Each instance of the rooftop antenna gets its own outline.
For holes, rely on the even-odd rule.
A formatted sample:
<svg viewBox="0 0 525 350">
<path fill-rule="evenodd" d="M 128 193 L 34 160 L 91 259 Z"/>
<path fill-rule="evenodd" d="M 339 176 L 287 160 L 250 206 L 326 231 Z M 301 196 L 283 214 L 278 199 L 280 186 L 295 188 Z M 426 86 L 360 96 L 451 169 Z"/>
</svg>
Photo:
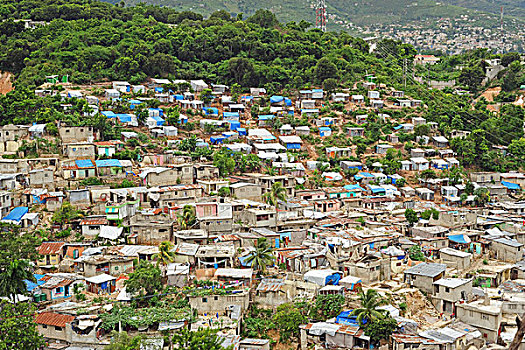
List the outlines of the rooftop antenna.
<svg viewBox="0 0 525 350">
<path fill-rule="evenodd" d="M 326 5 L 325 0 L 317 0 L 316 3 L 316 28 L 321 29 L 321 31 L 325 32 L 326 30 Z"/>
</svg>

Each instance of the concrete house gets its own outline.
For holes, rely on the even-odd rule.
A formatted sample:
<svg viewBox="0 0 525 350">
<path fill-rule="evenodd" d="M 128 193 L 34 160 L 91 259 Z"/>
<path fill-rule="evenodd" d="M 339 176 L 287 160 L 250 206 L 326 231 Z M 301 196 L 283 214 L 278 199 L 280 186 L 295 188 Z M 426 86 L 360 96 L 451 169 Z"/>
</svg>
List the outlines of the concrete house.
<svg viewBox="0 0 525 350">
<path fill-rule="evenodd" d="M 251 183 L 245 182 L 237 182 L 237 183 L 229 185 L 232 197 L 239 199 L 244 199 L 256 201 L 260 201 L 262 196 L 262 186 Z"/>
<path fill-rule="evenodd" d="M 470 295 L 472 295 L 472 279 L 452 278 L 443 278 L 434 282 L 434 290 L 432 296 L 432 302 L 438 311 L 449 314 L 456 314 L 456 303 L 463 301 L 467 301 Z"/>
<path fill-rule="evenodd" d="M 502 318 L 502 301 L 486 299 L 481 299 L 468 303 L 456 304 L 456 316 L 459 320 L 475 327 L 482 333 L 482 338 L 486 341 L 495 343 L 499 335 Z"/>
<path fill-rule="evenodd" d="M 93 129 L 93 127 L 89 126 L 82 126 L 78 127 L 70 126 L 62 126 L 58 128 L 59 130 L 59 135 L 61 139 L 63 144 L 72 143 L 89 142 L 93 142 L 97 137 Z"/>
<path fill-rule="evenodd" d="M 433 292 L 433 286 L 434 282 L 444 277 L 446 266 L 445 264 L 429 263 L 422 263 L 411 267 L 404 271 L 404 282 L 430 294 Z"/>
<path fill-rule="evenodd" d="M 441 263 L 446 264 L 448 267 L 457 269 L 462 270 L 466 269 L 471 266 L 472 255 L 473 254 L 450 248 L 441 248 L 439 252 Z"/>
<path fill-rule="evenodd" d="M 523 245 L 517 241 L 505 238 L 495 238 L 490 244 L 491 251 L 492 251 L 496 259 L 501 260 L 506 262 L 515 263 L 523 259 L 523 251 L 524 253 Z"/>
<path fill-rule="evenodd" d="M 56 342 L 57 341 L 68 342 L 69 338 L 66 332 L 66 326 L 71 324 L 75 320 L 75 316 L 50 312 L 44 312 L 36 314 L 35 318 L 35 322 L 37 325 L 37 329 L 39 333 L 45 338 Z"/>
<path fill-rule="evenodd" d="M 33 188 L 55 188 L 54 169 L 52 168 L 46 168 L 44 169 L 36 169 L 29 172 L 29 185 Z"/>
<path fill-rule="evenodd" d="M 220 243 L 216 244 L 211 244 L 204 246 L 199 247 L 195 256 L 197 260 L 195 265 L 199 268 L 217 268 L 221 267 L 228 268 L 232 268 L 234 264 L 235 249 L 233 244 L 223 243 L 225 244 Z"/>
<path fill-rule="evenodd" d="M 69 143 L 63 145 L 63 153 L 67 158 L 74 159 L 79 159 L 94 158 L 96 153 L 96 147 L 93 143 L 81 142 L 79 143 Z"/>
<path fill-rule="evenodd" d="M 267 308 L 276 309 L 280 305 L 291 301 L 291 298 L 287 294 L 285 288 L 285 279 L 279 279 L 263 278 L 260 283 L 257 287 L 256 292 L 255 299 L 257 303 L 260 307 Z"/>
<path fill-rule="evenodd" d="M 348 135 L 353 138 L 354 137 L 364 137 L 364 131 L 365 129 L 361 127 L 349 127 L 348 130 Z"/>
<path fill-rule="evenodd" d="M 190 164 L 180 164 L 169 168 L 165 167 L 161 167 L 149 168 L 143 170 L 139 175 L 143 179 L 144 185 L 151 186 L 163 186 L 172 185 L 178 182 L 186 184 L 193 184 L 193 166 Z"/>
</svg>

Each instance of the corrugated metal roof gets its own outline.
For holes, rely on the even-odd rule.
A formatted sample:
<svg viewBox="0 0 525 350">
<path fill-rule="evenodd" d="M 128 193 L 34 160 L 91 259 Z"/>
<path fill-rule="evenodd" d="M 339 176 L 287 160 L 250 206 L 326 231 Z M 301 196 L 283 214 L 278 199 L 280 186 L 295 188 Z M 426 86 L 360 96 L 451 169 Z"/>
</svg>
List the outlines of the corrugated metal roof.
<svg viewBox="0 0 525 350">
<path fill-rule="evenodd" d="M 59 253 L 65 243 L 63 242 L 44 242 L 38 248 L 38 252 L 40 255 L 44 255 L 55 254 Z"/>
<path fill-rule="evenodd" d="M 75 320 L 75 316 L 61 314 L 49 312 L 45 312 L 36 315 L 35 320 L 36 324 L 41 324 L 53 326 L 64 327 L 69 323 Z"/>
<path fill-rule="evenodd" d="M 80 225 L 106 225 L 108 222 L 106 218 L 107 217 L 102 217 L 98 218 L 86 218 L 81 221 Z"/>
<path fill-rule="evenodd" d="M 284 285 L 285 284 L 284 279 L 274 279 L 264 278 L 258 286 L 257 291 L 265 292 L 274 291 L 280 291 Z"/>
<path fill-rule="evenodd" d="M 434 277 L 438 275 L 446 270 L 446 265 L 444 264 L 430 263 L 423 263 L 416 265 L 405 270 L 405 274 L 423 275 L 424 276 Z"/>
</svg>

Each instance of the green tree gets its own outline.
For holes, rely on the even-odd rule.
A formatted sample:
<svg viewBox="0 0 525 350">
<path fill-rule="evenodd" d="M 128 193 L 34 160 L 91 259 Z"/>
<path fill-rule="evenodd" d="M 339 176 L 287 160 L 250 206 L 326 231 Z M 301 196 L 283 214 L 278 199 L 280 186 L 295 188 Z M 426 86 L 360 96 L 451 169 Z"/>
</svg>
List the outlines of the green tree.
<svg viewBox="0 0 525 350">
<path fill-rule="evenodd" d="M 245 261 L 249 265 L 255 270 L 259 272 L 265 273 L 267 266 L 272 264 L 275 259 L 272 247 L 268 243 L 266 238 L 262 237 L 257 239 L 254 249 L 247 257 Z"/>
<path fill-rule="evenodd" d="M 314 70 L 314 75 L 318 83 L 322 83 L 328 79 L 336 79 L 338 72 L 337 66 L 327 57 L 322 57 L 318 62 Z"/>
<path fill-rule="evenodd" d="M 34 317 L 36 310 L 34 304 L 25 302 L 15 303 L 11 303 L 5 300 L 0 300 L 0 333 L 2 336 L 0 340 L 0 349 L 5 350 L 23 349 L 24 350 L 35 350 L 43 348 L 45 344 L 43 337 L 39 333 L 37 329 Z"/>
<path fill-rule="evenodd" d="M 204 89 L 200 94 L 200 100 L 203 101 L 204 105 L 208 106 L 213 100 L 212 90 L 210 89 Z"/>
<path fill-rule="evenodd" d="M 256 24 L 263 28 L 270 28 L 275 26 L 279 24 L 274 13 L 268 10 L 264 9 L 258 9 L 255 13 L 255 14 L 248 18 L 247 22 Z"/>
<path fill-rule="evenodd" d="M 41 243 L 41 239 L 36 235 L 32 233 L 21 233 L 19 226 L 5 223 L 0 223 L 0 273 L 7 271 L 13 261 L 23 260 L 36 261 L 39 257 L 36 249 Z"/>
<path fill-rule="evenodd" d="M 473 193 L 475 197 L 474 200 L 477 206 L 485 206 L 490 200 L 490 191 L 485 187 L 478 187 Z"/>
<path fill-rule="evenodd" d="M 368 289 L 366 292 L 362 291 L 359 293 L 359 297 L 361 306 L 362 307 L 354 309 L 351 313 L 352 316 L 356 316 L 356 319 L 361 326 L 372 323 L 378 319 L 385 317 L 385 310 L 378 309 L 378 307 L 386 304 L 388 302 L 382 297 L 381 297 L 377 291 L 373 289 Z"/>
<path fill-rule="evenodd" d="M 230 187 L 221 187 L 218 191 L 218 195 L 221 197 L 227 197 L 231 196 L 231 191 Z"/>
<path fill-rule="evenodd" d="M 222 345 L 222 340 L 216 336 L 216 330 L 206 329 L 200 329 L 196 331 L 191 331 L 184 329 L 173 336 L 172 342 L 173 342 L 175 349 L 200 350 L 231 350 L 232 346 L 224 348 Z"/>
<path fill-rule="evenodd" d="M 336 90 L 338 86 L 338 82 L 336 79 L 332 78 L 328 78 L 323 81 L 323 88 L 328 92 L 332 92 Z"/>
<path fill-rule="evenodd" d="M 175 246 L 172 242 L 168 241 L 164 241 L 159 244 L 158 249 L 159 247 L 159 252 L 152 257 L 156 260 L 156 262 L 157 266 L 162 265 L 160 266 L 166 267 L 168 264 L 173 262 L 175 257 L 175 254 L 173 250 Z"/>
<path fill-rule="evenodd" d="M 131 338 L 126 332 L 122 332 L 112 331 L 111 336 L 111 343 L 105 346 L 103 350 L 138 350 L 140 347 L 142 336 L 138 335 Z"/>
<path fill-rule="evenodd" d="M 234 172 L 236 165 L 235 159 L 232 156 L 231 152 L 226 147 L 217 152 L 213 156 L 213 163 L 219 170 L 220 176 L 226 176 Z"/>
<path fill-rule="evenodd" d="M 280 339 L 281 342 L 288 342 L 292 340 L 292 338 L 297 338 L 299 335 L 299 330 L 298 325 L 303 324 L 307 322 L 307 318 L 300 312 L 296 306 L 290 303 L 278 305 L 275 315 L 273 317 L 273 321 L 277 329 L 279 329 Z"/>
<path fill-rule="evenodd" d="M 263 200 L 268 204 L 275 207 L 275 215 L 276 213 L 275 224 L 277 228 L 278 222 L 278 212 L 279 202 L 281 201 L 285 202 L 287 199 L 287 193 L 285 188 L 283 187 L 282 182 L 274 182 L 272 186 L 269 191 L 263 194 Z"/>
<path fill-rule="evenodd" d="M 409 248 L 409 256 L 411 260 L 420 261 L 424 261 L 426 260 L 425 256 L 422 251 L 420 246 L 415 245 Z"/>
<path fill-rule="evenodd" d="M 485 78 L 485 74 L 483 68 L 478 64 L 474 65 L 470 65 L 462 69 L 462 70 L 458 78 L 459 83 L 464 85 L 468 87 L 470 91 L 476 92 L 478 91 L 484 78 Z"/>
<path fill-rule="evenodd" d="M 516 61 L 520 62 L 520 54 L 516 52 L 510 52 L 503 55 L 502 54 L 501 60 L 501 64 L 506 67 L 507 67 L 512 63 Z"/>
<path fill-rule="evenodd" d="M 365 335 L 369 336 L 372 343 L 377 346 L 380 342 L 380 340 L 389 340 L 391 335 L 397 328 L 397 321 L 390 317 L 386 317 L 382 318 L 378 318 L 365 327 Z"/>
<path fill-rule="evenodd" d="M 408 208 L 407 207 L 404 214 L 406 219 L 410 226 L 418 222 L 419 221 L 417 213 L 412 209 Z"/>
<path fill-rule="evenodd" d="M 63 225 L 68 224 L 75 220 L 84 217 L 83 212 L 74 208 L 69 202 L 63 202 L 61 206 L 54 214 L 52 218 L 52 222 L 56 224 Z"/>
<path fill-rule="evenodd" d="M 129 274 L 129 279 L 125 281 L 125 285 L 128 292 L 132 294 L 143 293 L 144 291 L 146 295 L 152 295 L 162 290 L 163 286 L 161 280 L 161 270 L 157 267 L 147 261 L 141 260 L 138 265 L 133 272 Z"/>
<path fill-rule="evenodd" d="M 177 218 L 176 220 L 179 227 L 183 230 L 185 230 L 192 227 L 196 224 L 196 214 L 195 207 L 190 205 L 185 205 L 183 208 L 182 212 L 177 213 Z"/>
<path fill-rule="evenodd" d="M 26 280 L 37 282 L 34 276 L 28 260 L 15 260 L 10 262 L 6 269 L 0 271 L 0 296 L 8 297 L 15 303 L 17 294 L 23 295 L 27 294 L 27 287 L 25 281 Z"/>
<path fill-rule="evenodd" d="M 313 310 L 316 319 L 323 319 L 323 320 L 334 317 L 340 314 L 345 304 L 345 296 L 338 294 L 333 295 L 318 295 L 316 298 Z"/>
</svg>

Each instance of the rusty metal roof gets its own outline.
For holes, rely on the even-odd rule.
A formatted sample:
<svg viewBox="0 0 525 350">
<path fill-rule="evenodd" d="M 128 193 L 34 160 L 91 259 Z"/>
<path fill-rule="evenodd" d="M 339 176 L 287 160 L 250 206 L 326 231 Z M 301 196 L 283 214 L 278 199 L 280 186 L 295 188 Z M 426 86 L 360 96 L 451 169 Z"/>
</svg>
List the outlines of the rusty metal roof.
<svg viewBox="0 0 525 350">
<path fill-rule="evenodd" d="M 100 217 L 98 218 L 84 218 L 80 223 L 80 225 L 107 225 L 108 222 L 106 217 Z"/>
<path fill-rule="evenodd" d="M 65 243 L 66 242 L 43 242 L 40 247 L 37 248 L 40 255 L 58 254 L 61 250 Z"/>
<path fill-rule="evenodd" d="M 280 291 L 284 285 L 285 284 L 284 279 L 276 279 L 264 278 L 258 286 L 257 291 L 265 292 L 276 291 Z"/>
</svg>

